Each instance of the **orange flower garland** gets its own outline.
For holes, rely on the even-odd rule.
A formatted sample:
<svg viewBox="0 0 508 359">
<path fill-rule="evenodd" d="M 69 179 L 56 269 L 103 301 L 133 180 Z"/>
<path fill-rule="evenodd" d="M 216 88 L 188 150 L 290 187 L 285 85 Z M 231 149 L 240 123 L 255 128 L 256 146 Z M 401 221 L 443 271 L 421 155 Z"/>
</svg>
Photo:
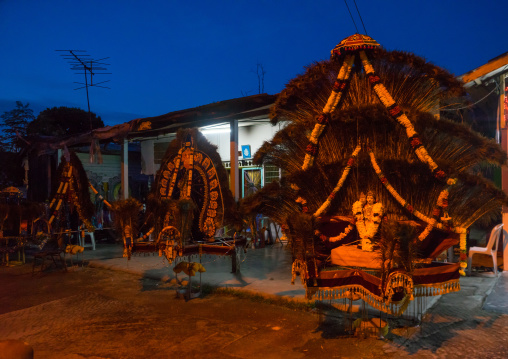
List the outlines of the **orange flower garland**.
<svg viewBox="0 0 508 359">
<path fill-rule="evenodd" d="M 59 187 L 55 196 L 51 202 L 49 207 L 51 215 L 48 223 L 51 224 L 55 218 L 59 211 L 62 204 L 63 199 L 69 187 L 70 180 L 72 175 L 72 171 L 73 169 L 71 164 L 67 163 L 64 166 L 64 170 L 62 171 L 64 174 L 60 182 Z M 55 205 L 56 202 L 56 207 Z"/>
<path fill-rule="evenodd" d="M 420 139 L 410 120 L 397 104 L 380 80 L 370 62 L 366 53 L 362 49 L 360 56 L 364 69 L 378 97 L 392 117 L 400 123 L 406 129 L 406 133 L 411 145 L 420 161 L 427 164 L 435 177 L 441 180 L 446 179 L 448 186 L 453 186 L 456 182 L 456 180 L 447 176 L 445 172 L 441 170 L 429 154 Z M 419 240 L 425 239 L 429 234 L 433 227 L 439 227 L 438 219 L 443 210 L 448 204 L 448 189 L 444 189 L 440 194 L 435 208 L 433 212 L 433 218 L 429 221 L 427 226 L 423 232 L 419 235 Z M 461 253 L 465 253 L 466 247 L 465 239 L 461 239 Z M 467 262 L 461 257 L 461 268 L 467 268 Z M 460 228 L 456 228 L 456 232 L 462 233 L 464 229 Z"/>
<path fill-rule="evenodd" d="M 354 55 L 348 55 L 342 65 L 331 93 L 322 111 L 322 114 L 316 118 L 316 123 L 309 138 L 309 142 L 306 148 L 306 153 L 302 169 L 305 170 L 312 166 L 316 155 L 317 155 L 319 138 L 326 127 L 329 118 L 329 114 L 335 110 L 340 100 L 345 89 L 346 89 L 354 60 Z"/>
<path fill-rule="evenodd" d="M 110 208 L 112 207 L 110 203 L 106 200 L 104 198 L 102 195 L 99 195 L 99 200 L 103 202 L 108 208 Z M 89 186 L 95 196 L 96 194 L 97 196 L 98 192 L 91 183 L 92 182 L 89 182 Z"/>
<path fill-rule="evenodd" d="M 347 165 L 344 170 L 341 177 L 333 190 L 326 200 L 321 206 L 313 215 L 315 217 L 319 217 L 323 212 L 327 210 L 335 196 L 342 187 L 350 171 L 351 167 L 354 163 L 356 157 L 361 149 L 361 146 L 357 146 L 354 151 L 347 163 Z"/>
</svg>

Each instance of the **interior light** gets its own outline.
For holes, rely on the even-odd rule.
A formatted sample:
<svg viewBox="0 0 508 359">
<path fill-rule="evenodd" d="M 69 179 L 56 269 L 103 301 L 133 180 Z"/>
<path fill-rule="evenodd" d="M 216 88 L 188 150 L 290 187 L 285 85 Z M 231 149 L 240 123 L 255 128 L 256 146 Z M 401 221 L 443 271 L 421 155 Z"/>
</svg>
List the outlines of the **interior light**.
<svg viewBox="0 0 508 359">
<path fill-rule="evenodd" d="M 230 133 L 230 128 L 219 128 L 215 129 L 210 129 L 202 130 L 201 133 L 205 135 L 208 134 L 215 134 L 226 133 Z"/>
</svg>

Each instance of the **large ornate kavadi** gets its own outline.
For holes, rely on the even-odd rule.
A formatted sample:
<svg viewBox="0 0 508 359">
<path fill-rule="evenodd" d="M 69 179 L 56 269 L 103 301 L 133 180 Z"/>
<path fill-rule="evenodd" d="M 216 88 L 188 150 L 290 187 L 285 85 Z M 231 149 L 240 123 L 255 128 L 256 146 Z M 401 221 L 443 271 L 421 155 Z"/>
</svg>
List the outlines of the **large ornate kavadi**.
<svg viewBox="0 0 508 359">
<path fill-rule="evenodd" d="M 124 245 L 124 256 L 130 259 L 132 254 L 158 253 L 169 261 L 189 259 L 189 267 L 183 270 L 188 274 L 195 275 L 191 267 L 190 258 L 206 255 L 228 256 L 232 258 L 232 272 L 239 271 L 241 253 L 245 250 L 247 239 L 235 234 L 241 232 L 241 228 L 235 225 L 242 222 L 238 220 L 237 206 L 229 189 L 227 175 L 215 146 L 211 145 L 197 129 L 181 129 L 169 146 L 157 175 L 146 205 L 146 212 L 142 213 L 142 205 L 138 200 L 131 198 L 110 203 L 102 197 L 88 180 L 86 173 L 78 157 L 72 152 L 66 151 L 58 168 L 58 182 L 48 208 L 48 214 L 37 219 L 34 224 L 34 237 L 40 237 L 41 249 L 52 237 L 61 241 L 64 234 L 67 238 L 66 243 L 71 243 L 70 237 L 76 230 L 71 230 L 70 216 L 74 213 L 82 224 L 79 231 L 92 233 L 95 229 L 92 223 L 94 208 L 90 198 L 89 188 L 97 199 L 112 210 L 116 232 L 122 237 Z M 227 225 L 233 230 L 233 235 L 216 236 L 216 231 Z M 83 251 L 82 247 L 70 244 L 68 251 Z M 203 267 L 195 264 L 196 268 L 203 272 Z M 180 263 L 175 269 L 183 267 Z M 86 233 L 81 233 L 82 239 Z"/>
<path fill-rule="evenodd" d="M 281 224 L 290 241 L 293 258 L 293 277 L 300 275 L 310 299 L 360 299 L 385 313 L 396 315 L 403 314 L 412 299 L 452 292 L 460 290 L 459 277 L 467 267 L 466 246 L 467 230 L 475 221 L 490 221 L 506 201 L 505 194 L 478 173 L 478 165 L 484 161 L 500 165 L 505 163 L 506 155 L 495 142 L 473 132 L 465 125 L 437 116 L 441 101 L 462 95 L 463 87 L 452 75 L 414 55 L 402 52 L 384 50 L 374 39 L 364 35 L 356 34 L 341 41 L 332 51 L 331 59 L 308 67 L 306 73 L 292 80 L 278 98 L 271 112 L 272 124 L 282 122 L 286 124 L 269 143 L 265 143 L 255 156 L 255 163 L 275 165 L 283 169 L 284 175 L 280 182 L 268 185 L 248 201 L 252 212 L 261 212 Z M 460 245 L 459 264 L 434 261 L 440 254 L 455 245 Z"/>
<path fill-rule="evenodd" d="M 169 146 L 156 177 L 152 192 L 149 197 L 143 225 L 145 229 L 143 236 L 138 237 L 141 228 L 138 219 L 141 204 L 133 199 L 113 203 L 113 208 L 119 233 L 123 233 L 125 247 L 124 256 L 130 258 L 132 253 L 158 253 L 165 256 L 169 263 L 178 258 L 207 255 L 231 256 L 232 260 L 232 269 L 235 273 L 239 268 L 239 257 L 246 244 L 246 239 L 239 236 L 216 236 L 217 230 L 234 222 L 236 206 L 228 185 L 227 175 L 215 146 L 211 145 L 197 129 L 181 129 Z"/>
</svg>

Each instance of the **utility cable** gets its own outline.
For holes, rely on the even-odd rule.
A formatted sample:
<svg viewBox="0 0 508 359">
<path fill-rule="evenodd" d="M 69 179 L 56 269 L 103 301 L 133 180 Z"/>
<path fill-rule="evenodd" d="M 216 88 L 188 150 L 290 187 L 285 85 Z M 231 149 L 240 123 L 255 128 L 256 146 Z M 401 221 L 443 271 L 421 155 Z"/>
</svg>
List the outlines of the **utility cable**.
<svg viewBox="0 0 508 359">
<path fill-rule="evenodd" d="M 489 93 L 479 100 L 472 104 L 467 105 L 462 107 L 449 109 L 443 108 L 439 110 L 441 111 L 455 111 L 470 108 L 483 101 L 495 91 L 499 89 L 499 85 L 496 81 L 495 83 L 496 87 L 489 92 Z"/>
<path fill-rule="evenodd" d="M 353 17 L 351 13 L 348 5 L 346 1 L 347 0 L 344 0 L 346 6 L 350 15 L 354 25 L 356 29 L 356 32 L 359 33 L 358 27 L 357 27 Z"/>
<path fill-rule="evenodd" d="M 357 12 L 359 16 L 363 27 L 365 32 L 365 35 L 368 35 L 367 31 L 364 24 L 362 17 L 357 6 L 356 1 L 357 0 L 354 0 L 354 3 L 357 10 Z"/>
</svg>

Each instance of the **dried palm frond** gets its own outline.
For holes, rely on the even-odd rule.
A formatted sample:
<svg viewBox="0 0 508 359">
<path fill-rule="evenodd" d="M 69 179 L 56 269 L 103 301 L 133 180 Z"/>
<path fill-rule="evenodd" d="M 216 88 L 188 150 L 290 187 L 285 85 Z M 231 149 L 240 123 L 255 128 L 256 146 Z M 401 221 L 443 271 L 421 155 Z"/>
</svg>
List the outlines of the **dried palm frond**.
<svg viewBox="0 0 508 359">
<path fill-rule="evenodd" d="M 9 212 L 9 207 L 7 204 L 1 203 L 0 204 L 0 230 L 3 229 L 3 224 L 6 219 L 7 219 Z"/>
<path fill-rule="evenodd" d="M 315 106 L 305 96 L 321 91 L 327 93 L 331 87 L 329 76 L 321 72 L 333 68 L 333 64 L 318 63 L 315 69 L 308 69 L 309 79 L 305 75 L 291 84 L 274 108 L 274 113 L 290 123 L 275 135 L 272 141 L 264 143 L 255 156 L 255 163 L 275 165 L 282 168 L 289 182 L 294 183 L 300 188 L 299 195 L 307 199 L 310 213 L 314 211 L 324 202 L 335 186 L 356 146 L 361 145 L 362 149 L 341 191 L 336 196 L 328 212 L 350 214 L 351 207 L 361 191 L 375 190 L 388 212 L 399 218 L 412 219 L 412 215 L 398 204 L 380 182 L 378 177 L 373 171 L 368 152 L 373 151 L 376 159 L 385 176 L 402 197 L 422 213 L 430 214 L 435 205 L 437 197 L 446 185 L 435 179 L 428 167 L 417 158 L 405 134 L 405 129 L 389 116 L 385 108 L 370 97 L 372 90 L 367 80 L 361 79 L 362 73 L 356 74 L 350 88 L 357 90 L 348 92 L 342 109 L 333 113 L 328 126 L 319 143 L 319 151 L 311 168 L 305 172 L 301 170 L 309 134 L 314 125 L 314 117 L 320 110 L 321 103 Z M 396 65 L 382 62 L 393 91 L 397 88 L 402 88 L 400 102 L 409 106 L 406 114 L 414 125 L 429 154 L 447 174 L 459 178 L 471 176 L 471 169 L 486 161 L 499 165 L 506 163 L 506 155 L 494 141 L 484 137 L 462 124 L 442 119 L 438 120 L 433 115 L 420 111 L 428 109 L 420 97 L 428 97 L 435 101 L 445 95 L 434 89 L 438 93 L 407 89 L 407 80 L 396 71 Z M 489 219 L 488 213 L 508 202 L 506 195 L 489 183 L 479 178 L 485 190 L 480 193 L 471 181 L 460 181 L 453 189 L 450 197 L 450 213 L 455 219 L 454 224 L 467 226 L 480 218 Z M 411 81 L 421 81 L 429 86 L 427 78 L 422 79 L 415 75 Z M 299 85 L 311 87 L 298 93 Z M 437 76 L 443 80 L 441 72 L 436 70 Z M 291 201 L 290 197 L 284 197 L 283 201 Z M 404 73 L 416 70 L 411 67 Z M 397 81 L 404 83 L 397 87 Z M 322 100 L 319 96 L 316 104 Z"/>
<path fill-rule="evenodd" d="M 115 229 L 117 233 L 123 235 L 124 231 L 127 226 L 131 226 L 130 227 L 132 238 L 137 238 L 139 231 L 139 221 L 138 223 L 139 214 L 142 208 L 142 206 L 140 202 L 134 198 L 127 198 L 129 199 L 116 201 L 112 203 L 111 209 L 114 214 L 113 220 L 113 224 Z"/>
<path fill-rule="evenodd" d="M 402 108 L 425 112 L 438 108 L 439 100 L 465 93 L 460 82 L 454 76 L 419 57 L 409 53 L 379 49 L 372 52 L 371 63 L 387 89 Z M 305 74 L 299 76 L 289 82 L 284 91 L 282 91 L 271 110 L 271 120 L 274 124 L 280 121 L 289 121 L 293 123 L 312 122 L 315 116 L 321 113 L 331 91 L 341 65 L 338 61 L 329 60 L 316 63 L 306 68 Z M 342 109 L 367 105 L 374 105 L 380 103 L 364 73 L 361 71 L 352 73 L 349 88 L 343 103 Z M 356 62 L 356 68 L 362 66 Z"/>
<path fill-rule="evenodd" d="M 178 228 L 178 225 L 181 221 L 180 214 L 176 200 L 160 199 L 155 197 L 153 193 L 148 195 L 147 208 L 145 216 L 145 223 L 148 228 L 152 228 L 154 229 L 153 233 L 157 235 L 161 232 L 164 227 L 171 225 Z"/>
<path fill-rule="evenodd" d="M 285 225 L 287 217 L 298 211 L 298 207 L 291 195 L 295 193 L 285 182 L 279 183 L 281 182 L 274 181 L 264 187 L 262 191 L 260 191 L 253 195 L 245 198 L 241 200 L 240 205 L 242 212 L 247 214 L 251 213 L 255 214 L 262 213 L 266 216 L 271 218 L 274 222 Z"/>
<path fill-rule="evenodd" d="M 312 217 L 310 215 L 303 213 L 297 213 L 292 216 L 291 221 L 288 221 L 288 230 L 286 233 L 291 246 L 292 254 L 293 259 L 306 260 L 310 257 L 314 257 L 314 226 Z"/>
<path fill-rule="evenodd" d="M 396 269 L 401 269 L 409 273 L 413 272 L 418 255 L 418 250 L 416 240 L 416 228 L 412 225 L 395 221 L 387 221 L 381 225 L 379 240 L 375 243 L 379 248 L 378 254 L 381 264 L 381 273 L 384 280 L 390 272 Z"/>
<path fill-rule="evenodd" d="M 177 204 L 180 220 L 177 227 L 179 229 L 182 240 L 185 241 L 189 238 L 194 217 L 194 212 L 197 207 L 195 203 L 191 200 L 185 199 L 180 199 Z"/>
<path fill-rule="evenodd" d="M 70 160 L 69 162 L 72 166 L 73 170 L 71 175 L 73 179 L 73 188 L 80 206 L 79 211 L 79 215 L 84 222 L 90 223 L 91 219 L 95 213 L 95 208 L 90 198 L 88 177 L 80 160 L 74 152 L 70 150 Z M 54 182 L 54 185 L 51 196 L 53 199 L 56 194 L 60 181 L 63 177 L 64 173 L 63 173 L 67 163 L 65 156 L 61 156 L 61 161 L 57 170 L 57 177 L 59 180 Z M 71 200 L 69 204 L 71 211 L 73 211 L 75 203 Z"/>
<path fill-rule="evenodd" d="M 86 172 L 81 162 L 75 153 L 72 150 L 70 153 L 70 160 L 73 167 L 73 175 L 75 179 L 74 185 L 76 186 L 75 190 L 78 196 L 78 199 L 81 206 L 82 214 L 85 218 L 90 220 L 95 213 L 95 208 L 90 198 L 89 186 L 88 177 Z"/>
<path fill-rule="evenodd" d="M 165 160 L 173 158 L 177 155 L 183 144 L 186 140 L 188 136 L 192 136 L 193 140 L 193 147 L 204 153 L 209 157 L 215 168 L 222 195 L 222 201 L 220 201 L 218 211 L 223 211 L 224 215 L 223 223 L 217 225 L 233 225 L 237 222 L 237 218 L 235 201 L 229 188 L 229 184 L 228 175 L 224 167 L 220 156 L 217 150 L 217 146 L 210 143 L 197 128 L 192 128 L 188 129 L 179 129 L 174 140 L 170 142 L 164 157 Z M 159 170 L 156 176 L 155 182 L 160 183 L 162 176 L 162 170 Z M 156 199 L 158 198 L 157 189 L 155 185 L 152 192 Z M 199 218 L 198 214 L 195 218 Z"/>
</svg>

